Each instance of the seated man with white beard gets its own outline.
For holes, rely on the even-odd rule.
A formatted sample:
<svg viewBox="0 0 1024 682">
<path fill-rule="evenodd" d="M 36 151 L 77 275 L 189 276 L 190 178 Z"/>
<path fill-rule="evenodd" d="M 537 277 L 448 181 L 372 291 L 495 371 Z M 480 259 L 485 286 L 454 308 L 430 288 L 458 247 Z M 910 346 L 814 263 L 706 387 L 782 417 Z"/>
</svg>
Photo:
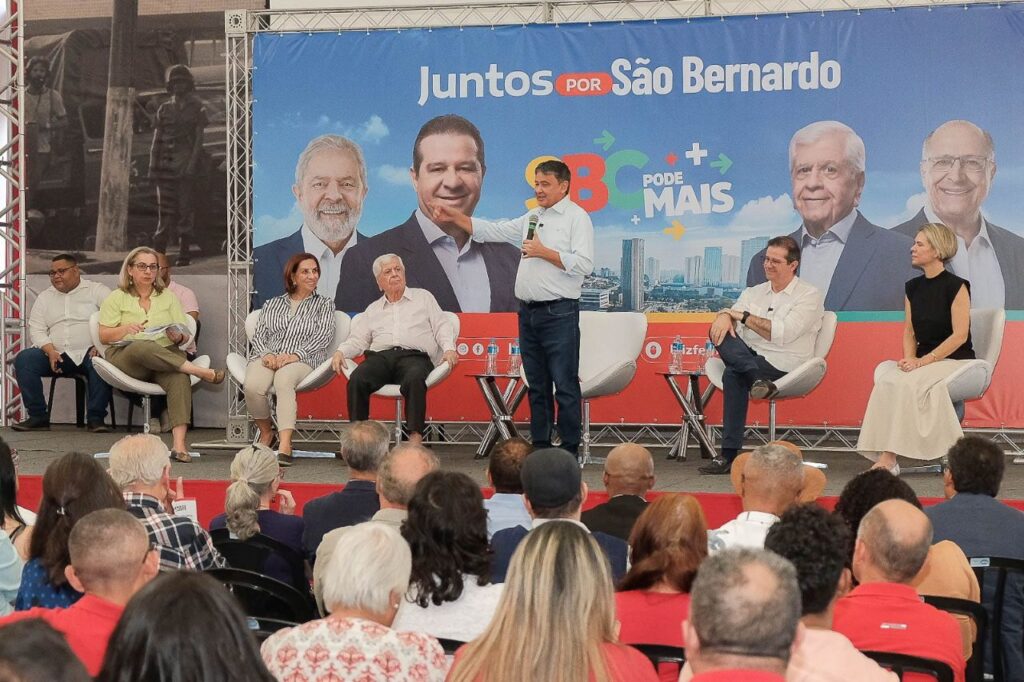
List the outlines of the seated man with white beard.
<svg viewBox="0 0 1024 682">
<path fill-rule="evenodd" d="M 252 309 L 261 308 L 266 300 L 284 294 L 281 272 L 292 255 L 305 252 L 315 255 L 319 261 L 321 274 L 317 293 L 333 299 L 338 288 L 343 256 L 362 236 L 355 232 L 368 189 L 365 160 L 359 146 L 347 138 L 336 135 L 322 135 L 312 140 L 299 156 L 292 190 L 303 216 L 303 225 L 295 233 L 257 247 L 253 251 L 253 286 Z"/>
</svg>

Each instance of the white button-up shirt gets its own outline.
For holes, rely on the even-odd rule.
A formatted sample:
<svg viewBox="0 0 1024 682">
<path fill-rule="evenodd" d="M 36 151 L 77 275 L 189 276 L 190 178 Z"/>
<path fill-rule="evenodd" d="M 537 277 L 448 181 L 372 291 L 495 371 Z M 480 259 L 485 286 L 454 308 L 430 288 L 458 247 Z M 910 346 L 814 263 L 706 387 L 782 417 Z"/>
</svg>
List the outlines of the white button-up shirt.
<svg viewBox="0 0 1024 682">
<path fill-rule="evenodd" d="M 982 216 L 980 230 L 968 248 L 964 239 L 958 235 L 956 237 L 958 248 L 953 258 L 946 264 L 948 269 L 956 275 L 970 282 L 971 307 L 978 309 L 988 308 L 1001 309 L 1005 307 L 1005 284 L 997 256 L 989 237 L 987 222 Z M 942 223 L 929 206 L 925 206 L 925 214 L 929 221 L 935 223 Z"/>
<path fill-rule="evenodd" d="M 99 310 L 101 304 L 111 291 L 106 285 L 81 278 L 79 285 L 68 293 L 61 293 L 51 285 L 38 295 L 29 317 L 29 330 L 31 342 L 34 347 L 41 348 L 51 343 L 59 352 L 66 353 L 76 365 L 80 365 L 92 344 L 89 323 L 90 316 Z"/>
<path fill-rule="evenodd" d="M 755 316 L 770 319 L 772 323 L 771 339 L 766 339 L 742 324 L 737 324 L 737 334 L 749 347 L 763 357 L 776 368 L 784 372 L 791 371 L 813 356 L 814 346 L 824 313 L 823 296 L 820 290 L 796 277 L 782 291 L 774 292 L 770 281 L 745 289 L 731 309 L 739 311 L 748 311 Z"/>
<path fill-rule="evenodd" d="M 349 337 L 338 348 L 346 358 L 354 358 L 367 350 L 380 351 L 398 347 L 423 351 L 428 354 L 435 366 L 440 363 L 442 352 L 455 350 L 455 334 L 450 319 L 440 308 L 432 294 L 424 289 L 407 287 L 399 300 L 393 303 L 383 296 L 370 304 L 365 311 L 354 319 Z"/>
<path fill-rule="evenodd" d="M 340 278 L 341 266 L 343 257 L 347 251 L 357 243 L 357 232 L 353 231 L 348 241 L 337 255 L 304 224 L 300 231 L 303 242 L 304 251 L 317 257 L 320 265 L 320 277 L 318 281 L 317 293 L 330 299 L 335 299 Z"/>
<path fill-rule="evenodd" d="M 538 215 L 538 224 L 535 236 L 546 246 L 558 252 L 564 270 L 541 258 L 522 258 L 518 269 L 515 286 L 516 297 L 522 301 L 533 302 L 561 299 L 579 299 L 584 278 L 593 272 L 594 234 L 592 222 L 586 211 L 566 197 L 549 208 L 535 209 L 513 220 L 493 222 L 473 218 L 473 239 L 485 242 L 506 242 L 520 247 L 526 236 L 530 215 Z"/>
<path fill-rule="evenodd" d="M 772 525 L 779 521 L 779 517 L 765 512 L 749 511 L 742 513 L 735 519 L 714 530 L 708 532 L 708 550 L 712 553 L 722 550 L 742 547 L 749 548 L 763 548 L 766 536 Z"/>
<path fill-rule="evenodd" d="M 827 292 L 832 278 L 858 213 L 855 209 L 816 239 L 807 231 L 806 226 L 801 228 L 800 244 L 801 248 L 800 269 L 800 276 L 803 281 L 816 287 L 823 292 Z"/>
<path fill-rule="evenodd" d="M 452 287 L 460 306 L 461 312 L 490 312 L 491 295 L 490 282 L 485 261 L 479 247 L 474 248 L 473 239 L 468 239 L 460 250 L 454 238 L 446 233 L 425 215 L 421 210 L 417 209 L 415 215 L 425 238 L 442 267 Z"/>
</svg>

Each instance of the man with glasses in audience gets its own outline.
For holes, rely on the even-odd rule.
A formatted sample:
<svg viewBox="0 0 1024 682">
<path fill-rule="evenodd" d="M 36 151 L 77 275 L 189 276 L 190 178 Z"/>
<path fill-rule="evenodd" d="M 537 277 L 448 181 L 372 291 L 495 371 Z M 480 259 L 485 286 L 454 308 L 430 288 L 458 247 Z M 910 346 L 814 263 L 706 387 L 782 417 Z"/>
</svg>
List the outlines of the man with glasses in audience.
<svg viewBox="0 0 1024 682">
<path fill-rule="evenodd" d="M 51 286 L 39 294 L 31 310 L 28 327 L 31 346 L 19 352 L 14 361 L 16 379 L 29 418 L 11 426 L 16 431 L 50 430 L 50 417 L 43 391 L 42 377 L 83 376 L 87 379 L 87 423 L 89 431 L 98 433 L 110 431 L 104 422 L 112 390 L 93 369 L 92 359 L 97 353 L 92 343 L 88 320 L 110 293 L 108 286 L 82 278 L 76 259 L 67 253 L 53 257 L 49 273 Z"/>
<path fill-rule="evenodd" d="M 813 356 L 815 342 L 824 313 L 822 292 L 796 275 L 801 259 L 801 249 L 791 236 L 779 236 L 768 241 L 763 261 L 766 282 L 745 289 L 732 307 L 720 310 L 710 328 L 709 336 L 725 366 L 722 382 L 724 408 L 721 453 L 699 471 L 706 474 L 727 474 L 742 445 L 749 398 L 769 399 L 777 393 L 774 382 Z"/>
<path fill-rule="evenodd" d="M 837 121 L 817 121 L 797 131 L 789 143 L 789 154 L 793 204 L 802 219 L 802 226 L 790 235 L 800 246 L 802 257 L 798 273 L 801 279 L 825 293 L 825 309 L 833 311 L 904 310 L 904 283 L 916 275 L 911 265 L 909 253 L 913 239 L 873 224 L 857 210 L 865 183 L 866 152 L 864 142 L 851 128 Z M 762 283 L 766 280 L 761 264 L 766 252 L 760 251 L 749 263 L 747 287 Z"/>
<path fill-rule="evenodd" d="M 990 134 L 973 123 L 965 120 L 951 120 L 941 125 L 924 139 L 920 169 L 923 184 L 927 194 L 927 203 L 912 219 L 895 227 L 893 231 L 914 237 L 922 225 L 929 223 L 943 223 L 957 235 L 958 251 L 947 265 L 949 271 L 971 282 L 971 304 L 973 308 L 1024 309 L 1024 238 L 991 223 L 982 215 L 981 207 L 988 195 L 996 170 L 994 143 Z"/>
</svg>

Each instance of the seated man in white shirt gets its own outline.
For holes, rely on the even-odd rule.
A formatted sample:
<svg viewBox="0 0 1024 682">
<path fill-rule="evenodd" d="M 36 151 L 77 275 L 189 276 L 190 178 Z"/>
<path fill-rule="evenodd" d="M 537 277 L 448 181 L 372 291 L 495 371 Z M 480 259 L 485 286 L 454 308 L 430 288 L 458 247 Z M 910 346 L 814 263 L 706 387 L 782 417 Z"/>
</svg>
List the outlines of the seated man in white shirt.
<svg viewBox="0 0 1024 682">
<path fill-rule="evenodd" d="M 780 236 L 769 240 L 764 261 L 766 282 L 745 289 L 732 307 L 719 311 L 711 327 L 709 335 L 726 367 L 723 377 L 723 422 L 721 454 L 699 470 L 706 474 L 727 474 L 742 445 L 749 398 L 764 399 L 773 397 L 776 392 L 774 381 L 812 357 L 815 343 L 824 312 L 822 292 L 796 277 L 800 256 L 799 246 L 790 236 Z"/>
<path fill-rule="evenodd" d="M 805 485 L 814 485 L 805 476 L 805 468 L 801 456 L 785 445 L 772 443 L 754 449 L 745 461 L 737 462 L 736 467 L 743 466 L 737 491 L 742 500 L 743 512 L 735 519 L 714 530 L 708 531 L 708 548 L 711 553 L 724 549 L 741 547 L 763 548 L 766 535 L 771 527 L 787 509 L 797 503 L 803 494 Z"/>
<path fill-rule="evenodd" d="M 106 432 L 110 430 L 104 423 L 112 389 L 95 373 L 91 359 L 96 353 L 92 345 L 88 320 L 111 291 L 107 286 L 82 278 L 76 259 L 67 253 L 53 257 L 49 272 L 51 285 L 38 295 L 29 317 L 29 335 L 32 347 L 22 350 L 16 357 L 14 363 L 16 378 L 29 418 L 12 426 L 16 431 L 49 430 L 50 417 L 43 393 L 42 377 L 85 375 L 87 382 L 87 425 L 90 432 Z"/>
<path fill-rule="evenodd" d="M 386 384 L 398 383 L 405 402 L 406 428 L 411 442 L 421 443 L 426 417 L 426 379 L 436 365 L 446 361 L 453 368 L 457 362 L 454 328 L 431 293 L 423 289 L 406 287 L 405 267 L 400 257 L 394 254 L 383 254 L 373 261 L 373 272 L 383 296 L 372 303 L 354 320 L 349 338 L 334 353 L 332 363 L 333 370 L 340 374 L 345 360 L 365 353 L 365 359 L 350 376 L 348 383 L 348 409 L 351 422 L 369 419 L 369 402 L 371 394 Z"/>
</svg>

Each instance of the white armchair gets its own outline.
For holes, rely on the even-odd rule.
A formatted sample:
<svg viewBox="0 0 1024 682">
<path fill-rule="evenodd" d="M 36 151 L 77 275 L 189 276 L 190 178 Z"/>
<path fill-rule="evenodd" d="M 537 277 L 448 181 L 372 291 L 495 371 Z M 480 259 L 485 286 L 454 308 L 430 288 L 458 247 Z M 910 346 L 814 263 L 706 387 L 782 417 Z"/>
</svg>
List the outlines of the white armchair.
<svg viewBox="0 0 1024 682">
<path fill-rule="evenodd" d="M 396 400 L 395 420 L 393 433 L 396 444 L 401 442 L 402 434 L 403 401 L 399 384 L 387 384 L 375 391 L 374 395 L 383 398 Z M 449 376 L 451 372 L 451 368 L 447 362 L 442 362 L 431 371 L 427 378 L 426 383 L 428 391 Z M 458 316 L 450 311 L 444 313 L 450 320 L 454 330 L 454 336 L 457 340 L 460 332 L 460 322 Z M 346 358 L 342 370 L 348 380 L 358 365 L 351 358 Z M 352 318 L 353 324 L 359 317 L 361 313 Z"/>
<path fill-rule="evenodd" d="M 827 368 L 826 358 L 834 341 L 838 321 L 836 313 L 826 310 L 822 319 L 822 324 L 815 341 L 813 357 L 774 382 L 779 392 L 769 400 L 769 441 L 776 441 L 776 401 L 780 399 L 805 397 L 818 386 L 823 379 Z M 718 356 L 707 360 L 705 372 L 709 380 L 718 390 L 722 390 L 722 380 L 725 369 L 724 363 Z"/>
<path fill-rule="evenodd" d="M 108 345 L 101 343 L 99 336 L 99 311 L 90 316 L 89 324 L 93 345 L 101 355 L 93 359 L 93 365 L 98 375 L 113 388 L 129 394 L 141 396 L 143 411 L 143 433 L 149 433 L 150 429 L 151 406 L 150 399 L 154 396 L 166 396 L 164 389 L 157 384 L 133 378 L 120 370 L 104 358 Z M 190 334 L 188 339 L 179 346 L 183 350 L 188 346 L 196 332 L 196 323 L 192 317 L 185 315 Z M 202 355 L 192 361 L 195 365 L 206 368 L 210 368 L 210 356 Z M 189 376 L 191 385 L 195 386 L 199 381 L 199 377 Z M 129 419 L 128 427 L 132 426 Z"/>
<path fill-rule="evenodd" d="M 943 380 L 959 420 L 963 421 L 965 413 L 965 401 L 981 398 L 990 384 L 997 361 L 1000 354 L 1005 322 L 1005 311 L 1001 309 L 971 309 L 970 320 L 972 343 L 977 359 L 960 362 L 958 368 Z M 903 468 L 901 473 L 941 473 L 941 464 L 930 464 L 919 466 Z M 876 384 L 880 377 L 897 366 L 897 360 L 887 360 L 876 366 L 873 377 Z"/>
<path fill-rule="evenodd" d="M 581 464 L 603 461 L 590 456 L 590 399 L 616 394 L 625 389 L 635 376 L 637 364 L 646 336 L 648 323 L 645 314 L 637 312 L 623 312 L 619 313 L 588 311 L 580 311 L 580 347 L 579 376 L 583 401 L 582 410 L 582 428 L 580 450 Z M 528 385 L 524 367 L 520 372 L 524 383 Z"/>
<path fill-rule="evenodd" d="M 341 312 L 335 312 L 335 332 L 332 344 L 329 348 L 327 360 L 316 367 L 296 386 L 296 393 L 312 391 L 327 384 L 335 375 L 331 367 L 331 355 L 338 346 L 347 339 L 350 331 L 351 319 L 347 313 Z M 226 358 L 226 366 L 232 378 L 241 386 L 244 382 L 248 359 L 240 354 L 231 352 Z M 255 333 L 261 310 L 254 310 L 248 314 L 245 323 L 246 340 L 250 343 Z M 272 385 L 268 393 L 274 393 Z"/>
</svg>

